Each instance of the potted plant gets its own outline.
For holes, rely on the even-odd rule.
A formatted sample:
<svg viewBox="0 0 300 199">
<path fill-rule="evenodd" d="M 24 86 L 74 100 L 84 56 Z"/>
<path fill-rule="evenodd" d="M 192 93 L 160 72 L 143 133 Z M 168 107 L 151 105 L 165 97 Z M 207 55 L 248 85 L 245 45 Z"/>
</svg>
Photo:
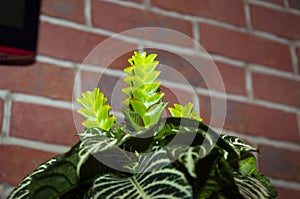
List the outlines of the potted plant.
<svg viewBox="0 0 300 199">
<path fill-rule="evenodd" d="M 258 151 L 235 136 L 219 135 L 208 126 L 204 124 L 197 112 L 193 111 L 193 103 L 188 103 L 184 105 L 174 104 L 174 108 L 169 108 L 170 117 L 164 118 L 160 117 L 168 103 L 163 101 L 164 94 L 160 89 L 160 82 L 156 81 L 161 71 L 155 70 L 158 63 L 155 59 L 157 54 L 135 53 L 129 60 L 130 66 L 124 69 L 128 76 L 123 79 L 128 87 L 121 89 L 128 97 L 122 102 L 126 107 L 122 110 L 125 118 L 123 123 L 117 124 L 115 116 L 110 114 L 110 105 L 106 104 L 107 100 L 98 88 L 84 93 L 76 100 L 83 106 L 78 111 L 86 120 L 82 123 L 86 130 L 79 134 L 81 141 L 76 144 L 66 153 L 54 157 L 41 165 L 21 182 L 10 194 L 8 199 L 43 198 L 135 198 L 256 198 L 276 198 L 277 194 L 270 181 L 257 170 L 255 156 L 252 154 Z"/>
</svg>

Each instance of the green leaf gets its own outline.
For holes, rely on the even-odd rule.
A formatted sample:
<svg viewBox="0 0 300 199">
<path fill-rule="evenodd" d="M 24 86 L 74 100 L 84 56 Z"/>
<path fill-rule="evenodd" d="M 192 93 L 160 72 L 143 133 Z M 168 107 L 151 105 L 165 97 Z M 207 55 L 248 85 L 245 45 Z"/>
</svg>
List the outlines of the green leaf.
<svg viewBox="0 0 300 199">
<path fill-rule="evenodd" d="M 114 138 L 110 138 L 106 136 L 97 135 L 95 136 L 84 137 L 86 138 L 81 141 L 80 148 L 84 149 L 85 150 L 81 150 L 77 153 L 80 158 L 77 164 L 77 169 L 76 171 L 78 175 L 80 174 L 80 170 L 82 165 L 84 164 L 91 154 L 99 153 L 99 152 L 107 150 L 115 146 L 117 146 L 121 144 L 121 143 L 118 142 L 118 139 Z"/>
<path fill-rule="evenodd" d="M 227 142 L 233 149 L 235 149 L 238 154 L 241 154 L 243 152 L 258 152 L 257 149 L 246 143 L 239 138 L 234 136 L 226 135 L 221 135 L 221 138 Z"/>
<path fill-rule="evenodd" d="M 172 166 L 171 165 L 167 166 L 166 165 L 170 164 L 169 160 L 165 151 L 163 150 L 157 150 L 151 155 L 139 155 L 138 173 L 130 177 L 124 177 L 108 174 L 100 177 L 95 180 L 91 191 L 89 197 L 96 199 L 101 198 L 125 198 L 130 199 L 141 198 L 145 198 L 184 199 L 192 198 L 192 189 L 185 177 L 184 174 Z"/>
<path fill-rule="evenodd" d="M 91 128 L 96 127 L 101 128 L 107 131 L 111 128 L 114 123 L 115 119 L 115 117 L 109 117 L 110 106 L 105 104 L 107 100 L 104 96 L 104 94 L 100 92 L 100 88 L 96 88 L 92 91 L 88 91 L 84 93 L 81 93 L 82 97 L 77 99 L 77 100 L 83 107 L 84 108 L 80 108 L 77 112 L 83 116 L 86 120 L 81 124 L 87 128 Z M 107 118 L 109 121 L 106 122 Z"/>
<path fill-rule="evenodd" d="M 77 112 L 83 116 L 84 117 L 88 119 L 92 119 L 96 118 L 96 114 L 93 110 L 84 108 L 80 108 Z"/>
<path fill-rule="evenodd" d="M 147 96 L 144 105 L 145 103 L 145 105 L 147 109 L 151 106 L 157 103 L 160 103 L 165 94 L 160 92 L 157 92 L 157 93 L 150 95 Z"/>
<path fill-rule="evenodd" d="M 146 93 L 143 89 L 139 88 L 135 90 L 132 94 L 133 98 L 139 99 L 141 102 L 145 102 L 146 97 L 147 99 L 147 94 Z"/>
<path fill-rule="evenodd" d="M 40 165 L 36 170 L 26 177 L 23 180 L 19 185 L 15 187 L 8 197 L 8 199 L 19 199 L 36 198 L 40 198 L 55 199 L 78 186 L 81 182 L 79 180 L 79 176 L 76 172 L 77 164 L 79 160 L 78 153 L 81 149 L 80 146 L 80 142 L 71 148 L 69 152 L 57 156 Z"/>
<path fill-rule="evenodd" d="M 122 109 L 122 112 L 125 116 L 125 123 L 130 124 L 131 126 L 131 127 L 137 131 L 138 131 L 144 128 L 144 124 L 142 118 L 137 113 L 132 111 L 129 109 Z M 130 125 L 129 127 L 127 128 L 130 128 Z"/>
<path fill-rule="evenodd" d="M 144 120 L 145 127 L 149 127 L 155 124 L 159 121 L 161 115 L 164 109 L 167 105 L 167 103 L 158 103 L 160 104 L 155 104 L 150 107 L 146 112 L 144 117 L 143 118 L 143 122 Z"/>
<path fill-rule="evenodd" d="M 146 107 L 140 100 L 135 98 L 131 98 L 130 101 L 130 105 L 131 103 L 134 112 L 135 112 L 142 117 L 145 115 L 147 107 L 146 109 Z"/>
<path fill-rule="evenodd" d="M 190 102 L 183 106 L 179 104 L 174 104 L 174 108 L 169 108 L 169 111 L 172 117 L 178 117 L 194 119 L 200 122 L 204 121 L 203 120 L 201 117 L 197 116 L 199 113 L 195 111 L 192 110 L 193 106 L 194 105 Z"/>
<path fill-rule="evenodd" d="M 144 81 L 146 84 L 153 82 L 157 79 L 161 72 L 159 71 L 154 71 L 150 73 L 145 76 Z"/>
<path fill-rule="evenodd" d="M 268 186 L 267 188 L 264 183 L 263 183 L 259 180 L 253 177 L 240 174 L 235 174 L 235 175 L 234 179 L 240 193 L 243 197 L 245 199 L 254 199 L 252 198 L 267 199 L 276 198 L 277 193 L 271 192 L 268 190 Z"/>
<path fill-rule="evenodd" d="M 83 120 L 82 125 L 87 128 L 92 128 L 100 126 L 99 122 L 95 120 L 92 120 L 88 119 L 84 121 Z"/>
<path fill-rule="evenodd" d="M 151 82 L 153 83 L 146 84 L 142 87 L 143 91 L 144 89 L 147 95 L 152 94 L 156 92 L 158 92 L 159 86 L 160 88 L 160 83 L 158 82 Z"/>
<path fill-rule="evenodd" d="M 239 172 L 243 173 L 242 174 L 250 176 L 251 174 L 255 172 L 257 168 L 256 167 L 256 160 L 255 156 L 250 153 L 248 153 L 245 157 L 241 157 L 241 160 L 239 160 Z"/>
<path fill-rule="evenodd" d="M 172 108 L 168 108 L 168 110 L 169 110 L 171 115 L 173 116 L 171 117 L 179 117 L 177 118 L 181 117 L 181 112 L 179 110 Z"/>
<path fill-rule="evenodd" d="M 270 198 L 275 199 L 277 195 L 277 191 L 276 190 L 269 179 L 260 173 L 261 172 L 255 171 L 257 172 L 252 173 L 252 177 L 253 177 L 261 182 L 266 189 L 267 187 L 268 192 L 270 196 Z"/>
</svg>

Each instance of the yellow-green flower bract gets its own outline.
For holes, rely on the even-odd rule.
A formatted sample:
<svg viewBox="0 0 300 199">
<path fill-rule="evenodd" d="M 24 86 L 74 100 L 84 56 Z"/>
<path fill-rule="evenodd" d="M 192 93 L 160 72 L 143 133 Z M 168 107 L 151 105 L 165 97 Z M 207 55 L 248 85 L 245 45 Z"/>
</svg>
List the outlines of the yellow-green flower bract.
<svg viewBox="0 0 300 199">
<path fill-rule="evenodd" d="M 145 51 L 142 53 L 134 52 L 134 55 L 127 61 L 132 65 L 124 69 L 124 71 L 128 76 L 124 78 L 124 82 L 129 86 L 121 90 L 129 97 L 122 101 L 126 108 L 122 110 L 125 115 L 136 129 L 147 128 L 157 123 L 167 103 L 161 101 L 164 95 L 159 89 L 161 83 L 156 80 L 160 74 L 160 71 L 155 70 L 159 62 L 155 60 L 157 54 L 151 54 L 147 56 Z"/>
<path fill-rule="evenodd" d="M 188 118 L 198 120 L 196 121 L 202 122 L 203 120 L 202 118 L 198 116 L 200 114 L 197 112 L 192 110 L 193 106 L 194 105 L 190 102 L 183 106 L 179 104 L 174 104 L 174 108 L 168 108 L 172 117 Z"/>
<path fill-rule="evenodd" d="M 77 102 L 81 104 L 83 108 L 80 108 L 77 112 L 83 116 L 86 120 L 81 124 L 87 128 L 91 128 L 95 127 L 100 128 L 107 131 L 111 128 L 115 121 L 116 117 L 112 115 L 108 115 L 111 107 L 107 104 L 106 105 L 107 98 L 105 98 L 103 93 L 102 92 L 101 93 L 99 88 L 95 88 L 93 91 L 89 91 L 82 93 L 81 92 L 82 97 L 77 99 Z"/>
</svg>

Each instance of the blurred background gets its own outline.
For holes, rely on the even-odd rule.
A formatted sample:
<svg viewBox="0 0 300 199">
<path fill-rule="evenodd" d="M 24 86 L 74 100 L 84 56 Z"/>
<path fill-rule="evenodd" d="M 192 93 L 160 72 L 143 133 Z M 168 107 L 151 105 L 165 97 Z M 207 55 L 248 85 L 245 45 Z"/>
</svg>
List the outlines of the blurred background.
<svg viewBox="0 0 300 199">
<path fill-rule="evenodd" d="M 209 93 L 201 75 L 196 75 L 187 61 L 173 53 L 150 48 L 147 52 L 159 53 L 158 60 L 180 72 L 189 82 L 193 89 L 185 89 L 185 83 L 171 78 L 167 80 L 172 89 L 163 88 L 167 94 L 166 100 L 174 101 L 174 89 L 185 99 L 199 100 L 201 116 L 209 123 L 211 114 L 211 98 L 221 98 L 226 92 L 227 100 L 226 118 L 224 126 L 217 123 L 211 124 L 226 133 L 237 135 L 259 149 L 258 165 L 262 173 L 271 179 L 279 193 L 279 198 L 298 198 L 300 194 L 300 39 L 300 1 L 292 0 L 146 0 L 41 0 L 38 24 L 37 48 L 33 63 L 11 65 L 4 63 L 0 67 L 0 194 L 4 198 L 7 193 L 39 165 L 54 155 L 67 151 L 69 147 L 78 141 L 77 132 L 73 117 L 72 104 L 74 85 L 74 98 L 82 91 L 92 89 L 98 85 L 111 101 L 114 87 L 122 75 L 122 69 L 128 65 L 127 60 L 132 52 L 120 56 L 110 64 L 109 69 L 105 72 L 103 66 L 81 65 L 90 52 L 101 42 L 117 33 L 135 28 L 146 27 L 160 27 L 178 31 L 190 37 L 203 46 L 213 59 L 222 77 L 225 87 L 225 92 L 213 86 Z M 194 60 L 201 60 L 204 51 L 196 44 L 152 33 L 148 35 L 131 35 L 114 38 L 115 46 L 111 47 L 111 54 L 115 48 L 130 47 L 134 49 L 143 49 L 146 43 L 172 49 Z M 99 53 L 99 59 L 108 59 L 108 57 L 102 57 Z M 102 76 L 98 83 L 100 72 Z M 12 44 L 18 40 L 11 40 Z"/>
</svg>

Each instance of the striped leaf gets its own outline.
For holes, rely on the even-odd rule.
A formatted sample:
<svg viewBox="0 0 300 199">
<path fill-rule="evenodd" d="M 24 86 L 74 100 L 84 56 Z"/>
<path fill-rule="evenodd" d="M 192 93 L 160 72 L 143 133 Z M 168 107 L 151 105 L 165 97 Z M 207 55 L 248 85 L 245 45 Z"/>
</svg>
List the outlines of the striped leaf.
<svg viewBox="0 0 300 199">
<path fill-rule="evenodd" d="M 269 188 L 259 180 L 254 177 L 240 174 L 236 174 L 234 178 L 236 184 L 240 193 L 244 198 L 245 199 L 270 199 L 274 198 L 275 199 L 277 194 L 275 190 L 275 192 L 269 192 L 271 191 L 267 189 Z"/>
<path fill-rule="evenodd" d="M 136 175 L 128 177 L 123 177 L 110 174 L 107 174 L 96 179 L 93 186 L 89 197 L 96 199 L 105 198 L 112 198 L 141 199 L 150 198 L 179 199 L 192 198 L 192 189 L 182 172 L 171 166 L 165 150 L 159 149 L 152 153 L 139 156 L 139 163 Z"/>
<path fill-rule="evenodd" d="M 7 199 L 31 199 L 35 198 L 37 199 L 41 198 L 54 199 L 67 192 L 79 185 L 79 177 L 76 173 L 76 169 L 79 158 L 77 153 L 81 150 L 80 148 L 80 144 L 76 144 L 68 153 L 54 157 L 38 167 L 36 170 L 26 177 L 24 179 L 10 194 Z"/>
<path fill-rule="evenodd" d="M 226 135 L 221 135 L 221 138 L 227 142 L 232 148 L 236 150 L 238 154 L 241 154 L 243 152 L 257 152 L 257 149 L 256 149 L 250 145 L 246 143 L 239 138 L 234 136 Z"/>
</svg>

